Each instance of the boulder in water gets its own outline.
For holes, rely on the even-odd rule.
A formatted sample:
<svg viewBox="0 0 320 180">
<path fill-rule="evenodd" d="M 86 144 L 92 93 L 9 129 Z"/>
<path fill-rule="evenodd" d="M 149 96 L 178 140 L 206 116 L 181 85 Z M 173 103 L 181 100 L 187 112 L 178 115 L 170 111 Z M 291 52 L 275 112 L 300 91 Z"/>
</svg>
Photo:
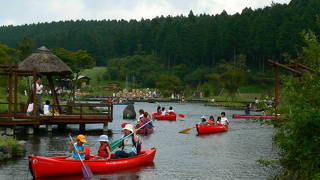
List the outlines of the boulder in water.
<svg viewBox="0 0 320 180">
<path fill-rule="evenodd" d="M 133 104 L 129 104 L 123 111 L 123 119 L 135 119 L 136 117 L 136 113 L 134 107 L 134 105 Z"/>
</svg>

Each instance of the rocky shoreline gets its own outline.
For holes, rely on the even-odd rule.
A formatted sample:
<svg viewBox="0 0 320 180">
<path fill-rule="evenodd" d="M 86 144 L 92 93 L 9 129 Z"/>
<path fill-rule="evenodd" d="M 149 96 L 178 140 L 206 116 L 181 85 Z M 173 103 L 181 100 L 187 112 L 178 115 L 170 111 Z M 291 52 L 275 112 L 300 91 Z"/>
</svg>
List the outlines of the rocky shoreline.
<svg viewBox="0 0 320 180">
<path fill-rule="evenodd" d="M 11 137 L 4 136 L 0 136 L 0 161 L 9 160 L 13 158 L 17 158 L 22 157 L 25 155 L 26 149 L 26 142 L 24 141 L 19 141 Z"/>
</svg>

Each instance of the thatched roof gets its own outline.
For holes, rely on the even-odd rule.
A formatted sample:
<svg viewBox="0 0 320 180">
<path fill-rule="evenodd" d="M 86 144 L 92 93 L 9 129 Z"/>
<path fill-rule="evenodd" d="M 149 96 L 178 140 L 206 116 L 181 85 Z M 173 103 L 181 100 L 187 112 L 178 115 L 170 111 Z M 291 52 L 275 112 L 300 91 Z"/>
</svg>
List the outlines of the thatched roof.
<svg viewBox="0 0 320 180">
<path fill-rule="evenodd" d="M 18 68 L 19 70 L 32 71 L 35 69 L 38 73 L 45 75 L 61 75 L 68 74 L 72 73 L 72 71 L 68 66 L 68 65 L 63 62 L 60 58 L 55 55 L 48 49 L 44 46 L 41 47 L 37 49 L 37 50 L 24 60 L 20 63 Z"/>
</svg>

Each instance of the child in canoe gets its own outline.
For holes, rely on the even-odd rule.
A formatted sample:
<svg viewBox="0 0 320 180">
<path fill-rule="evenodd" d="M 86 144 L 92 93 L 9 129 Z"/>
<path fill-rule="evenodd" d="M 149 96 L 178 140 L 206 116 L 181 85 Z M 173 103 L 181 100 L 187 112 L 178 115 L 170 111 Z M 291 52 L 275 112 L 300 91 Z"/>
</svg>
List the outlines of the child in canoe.
<svg viewBox="0 0 320 180">
<path fill-rule="evenodd" d="M 207 121 L 205 116 L 202 116 L 201 118 L 201 122 L 198 124 L 204 125 L 208 125 Z"/>
<path fill-rule="evenodd" d="M 101 135 L 99 138 L 100 145 L 97 156 L 92 160 L 106 160 L 111 159 L 111 149 L 109 143 L 108 136 L 106 135 Z"/>
<path fill-rule="evenodd" d="M 210 125 L 215 125 L 215 121 L 213 116 L 210 116 L 208 121 L 206 122 Z"/>
<path fill-rule="evenodd" d="M 84 142 L 85 144 L 87 141 L 85 136 L 81 134 L 79 135 L 78 135 L 76 139 L 76 144 L 72 139 L 71 144 L 69 151 L 73 155 L 69 158 L 68 159 L 76 160 L 80 160 L 80 158 L 83 160 L 85 160 L 85 154 L 86 154 Z"/>
<path fill-rule="evenodd" d="M 167 112 L 169 115 L 174 114 L 174 110 L 173 110 L 172 106 L 170 106 L 168 112 Z"/>
<path fill-rule="evenodd" d="M 161 107 L 159 104 L 157 107 L 157 115 L 161 115 L 162 114 Z"/>
</svg>

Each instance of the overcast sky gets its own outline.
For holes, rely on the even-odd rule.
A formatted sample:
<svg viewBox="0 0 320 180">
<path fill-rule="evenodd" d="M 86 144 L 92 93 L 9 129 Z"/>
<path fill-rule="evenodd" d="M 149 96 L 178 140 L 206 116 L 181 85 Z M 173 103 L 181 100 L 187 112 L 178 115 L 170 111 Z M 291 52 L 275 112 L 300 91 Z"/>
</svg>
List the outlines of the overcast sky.
<svg viewBox="0 0 320 180">
<path fill-rule="evenodd" d="M 204 13 L 211 14 L 217 14 L 225 10 L 230 14 L 241 12 L 242 9 L 246 7 L 250 7 L 254 9 L 271 5 L 272 2 L 279 3 L 289 3 L 291 0 L 1 0 L 0 13 L 0 25 L 15 25 L 66 20 L 84 19 L 89 20 L 94 19 L 98 20 L 105 19 L 123 19 L 128 20 L 132 19 L 151 18 L 158 16 L 165 15 L 163 16 L 171 15 L 173 16 L 182 14 L 186 16 L 191 9 L 196 14 Z"/>
</svg>

